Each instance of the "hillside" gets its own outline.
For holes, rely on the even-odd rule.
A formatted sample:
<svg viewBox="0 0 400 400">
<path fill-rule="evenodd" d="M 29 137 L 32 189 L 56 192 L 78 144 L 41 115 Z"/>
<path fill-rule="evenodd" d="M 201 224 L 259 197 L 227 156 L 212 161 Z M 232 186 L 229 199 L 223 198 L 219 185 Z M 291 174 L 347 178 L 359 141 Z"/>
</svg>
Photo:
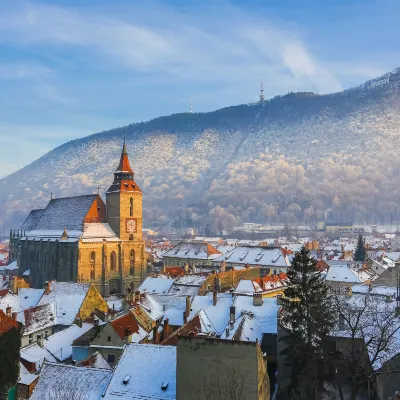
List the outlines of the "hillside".
<svg viewBox="0 0 400 400">
<path fill-rule="evenodd" d="M 127 145 L 136 179 L 144 192 L 144 216 L 146 225 L 163 225 L 169 220 L 176 226 L 214 224 L 214 229 L 229 228 L 236 223 L 246 221 L 264 222 L 273 220 L 306 221 L 319 218 L 363 222 L 400 222 L 399 196 L 400 172 L 400 72 L 397 70 L 359 87 L 328 95 L 316 95 L 312 93 L 294 93 L 274 98 L 262 104 L 234 106 L 208 113 L 196 114 L 183 113 L 160 118 L 96 134 L 64 144 L 20 170 L 0 180 L 0 226 L 17 228 L 30 209 L 45 206 L 52 192 L 58 197 L 80 194 L 93 193 L 97 185 L 106 191 L 118 162 L 123 138 L 127 138 Z"/>
</svg>

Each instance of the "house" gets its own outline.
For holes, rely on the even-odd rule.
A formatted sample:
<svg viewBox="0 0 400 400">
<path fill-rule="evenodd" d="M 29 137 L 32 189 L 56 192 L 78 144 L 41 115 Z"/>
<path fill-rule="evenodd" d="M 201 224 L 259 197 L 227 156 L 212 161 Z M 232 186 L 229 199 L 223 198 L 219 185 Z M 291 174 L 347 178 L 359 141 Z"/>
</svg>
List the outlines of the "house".
<svg viewBox="0 0 400 400">
<path fill-rule="evenodd" d="M 253 296 L 254 293 L 261 293 L 263 298 L 276 297 L 284 297 L 284 291 L 287 286 L 287 276 L 285 273 L 281 273 L 278 275 L 273 275 L 251 280 L 249 279 L 242 279 L 235 288 L 234 295 L 240 295 Z"/>
<path fill-rule="evenodd" d="M 50 281 L 52 282 L 47 282 L 45 290 L 37 304 L 38 306 L 50 303 L 56 303 L 57 321 L 58 325 L 72 325 L 76 319 L 84 320 L 90 317 L 93 312 L 97 309 L 104 312 L 107 312 L 108 308 L 107 302 L 102 297 L 93 284 L 85 283 L 62 282 Z"/>
<path fill-rule="evenodd" d="M 151 296 L 163 309 L 164 336 L 167 332 L 167 335 L 175 331 L 183 325 L 190 313 L 191 303 L 191 296 L 187 296 L 164 294 L 152 294 Z M 168 328 L 165 327 L 165 322 L 168 318 Z M 183 314 L 186 310 L 186 315 Z"/>
<path fill-rule="evenodd" d="M 36 341 L 38 335 L 42 336 L 47 339 L 51 335 L 55 333 L 57 324 L 56 303 L 52 302 L 47 304 L 26 309 L 19 313 L 17 317 L 18 321 L 22 323 L 24 327 L 21 342 L 21 346 L 26 346 Z"/>
<path fill-rule="evenodd" d="M 331 265 L 328 270 L 325 281 L 331 293 L 336 294 L 346 294 L 350 290 L 353 285 L 361 283 L 361 279 L 357 275 L 355 271 L 347 264 L 340 264 L 336 265 Z"/>
<path fill-rule="evenodd" d="M 182 326 L 171 334 L 169 334 L 168 325 L 168 321 L 164 324 L 162 345 L 168 345 L 177 346 L 179 336 L 203 336 L 216 337 L 216 330 L 206 313 L 202 308 L 188 321 Z"/>
<path fill-rule="evenodd" d="M 81 361 L 76 363 L 76 367 L 77 366 L 92 368 L 98 368 L 109 369 L 111 370 L 112 368 L 104 358 L 101 354 L 100 352 L 95 352 L 87 358 Z"/>
<path fill-rule="evenodd" d="M 103 326 L 94 339 L 90 341 L 88 356 L 98 351 L 112 368 L 115 366 L 118 360 L 121 355 L 126 344 L 135 343 L 140 343 L 145 342 L 149 332 L 143 329 L 132 312 L 124 312 L 124 313 Z"/>
<path fill-rule="evenodd" d="M 104 400 L 137 399 L 145 399 L 172 400 L 176 399 L 176 384 L 177 348 L 174 346 L 168 346 L 141 344 L 129 344 L 125 349 L 115 369 L 110 382 L 104 395 Z"/>
<path fill-rule="evenodd" d="M 29 400 L 39 400 L 51 398 L 64 399 L 84 398 L 86 400 L 96 400 L 100 399 L 110 381 L 112 374 L 111 370 L 102 368 L 84 367 L 45 362 L 40 372 L 38 381 Z"/>
<path fill-rule="evenodd" d="M 17 388 L 17 395 L 18 400 L 26 399 L 30 398 L 35 387 L 38 379 L 38 375 L 30 373 L 20 361 L 20 370 L 18 383 Z"/>
<path fill-rule="evenodd" d="M 291 261 L 294 255 L 280 248 L 269 248 L 258 246 L 253 247 L 247 246 L 239 246 L 213 260 L 213 266 L 218 266 L 225 261 L 227 269 L 238 266 L 261 267 L 261 276 L 273 274 L 275 275 L 281 272 L 287 272 L 287 268 L 291 266 Z"/>
<path fill-rule="evenodd" d="M 169 291 L 169 294 L 176 295 L 185 295 L 194 296 L 198 294 L 207 278 L 207 276 L 198 274 L 192 274 L 188 275 L 184 275 L 175 280 Z"/>
<path fill-rule="evenodd" d="M 187 265 L 190 267 L 211 266 L 213 261 L 222 253 L 209 243 L 203 242 L 181 242 L 163 254 L 163 262 L 165 267 L 172 266 L 183 266 Z"/>
<path fill-rule="evenodd" d="M 249 400 L 270 398 L 270 388 L 266 362 L 265 362 L 258 342 L 226 340 L 205 337 L 179 336 L 177 348 L 176 400 L 186 400 L 192 398 L 203 400 L 214 398 L 223 398 Z"/>
</svg>

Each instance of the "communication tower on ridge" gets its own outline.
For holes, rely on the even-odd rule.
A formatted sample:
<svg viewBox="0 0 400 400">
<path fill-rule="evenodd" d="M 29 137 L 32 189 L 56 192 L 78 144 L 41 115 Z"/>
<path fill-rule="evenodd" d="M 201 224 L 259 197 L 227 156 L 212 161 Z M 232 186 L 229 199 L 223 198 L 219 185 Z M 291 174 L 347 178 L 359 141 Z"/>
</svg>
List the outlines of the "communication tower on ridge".
<svg viewBox="0 0 400 400">
<path fill-rule="evenodd" d="M 265 100 L 264 91 L 263 83 L 261 80 L 260 96 L 260 103 L 263 104 Z"/>
<path fill-rule="evenodd" d="M 188 112 L 193 113 L 193 103 L 194 102 L 190 101 L 190 111 Z"/>
</svg>

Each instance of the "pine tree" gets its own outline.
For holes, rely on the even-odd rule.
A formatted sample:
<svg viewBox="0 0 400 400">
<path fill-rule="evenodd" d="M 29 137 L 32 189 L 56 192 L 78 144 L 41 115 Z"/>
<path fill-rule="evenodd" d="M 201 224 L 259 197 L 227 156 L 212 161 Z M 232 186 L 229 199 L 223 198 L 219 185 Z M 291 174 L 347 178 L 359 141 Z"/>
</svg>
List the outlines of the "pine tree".
<svg viewBox="0 0 400 400">
<path fill-rule="evenodd" d="M 365 248 L 365 242 L 363 239 L 362 235 L 359 235 L 358 240 L 357 246 L 353 257 L 354 261 L 363 262 L 364 262 L 366 253 Z"/>
<path fill-rule="evenodd" d="M 328 294 L 328 289 L 320 272 L 316 267 L 317 261 L 311 256 L 309 251 L 303 247 L 295 256 L 288 271 L 288 286 L 285 291 L 285 299 L 283 303 L 282 324 L 285 330 L 285 335 L 280 339 L 287 346 L 281 353 L 285 358 L 286 363 L 291 369 L 291 383 L 288 389 L 287 398 L 292 399 L 306 398 L 311 400 L 316 398 L 317 394 L 322 390 L 324 378 L 323 371 L 324 348 L 323 344 L 334 321 L 333 305 Z"/>
</svg>

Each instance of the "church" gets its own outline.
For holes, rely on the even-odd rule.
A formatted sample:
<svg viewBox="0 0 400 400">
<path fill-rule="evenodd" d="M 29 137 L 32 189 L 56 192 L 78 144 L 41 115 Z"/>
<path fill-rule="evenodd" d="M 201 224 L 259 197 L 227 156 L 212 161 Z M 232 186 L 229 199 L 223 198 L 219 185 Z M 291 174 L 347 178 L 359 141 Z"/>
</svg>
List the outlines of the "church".
<svg viewBox="0 0 400 400">
<path fill-rule="evenodd" d="M 114 174 L 114 180 L 106 193 L 106 204 L 98 194 L 52 199 L 44 209 L 32 210 L 18 231 L 12 231 L 10 235 L 10 262 L 17 261 L 20 275 L 29 275 L 33 286 L 43 286 L 45 282 L 51 280 L 93 283 L 104 297 L 112 293 L 125 292 L 126 288 L 132 284 L 136 289 L 145 278 L 146 270 L 145 244 L 142 235 L 142 192 L 134 180 L 134 173 L 130 164 L 125 142 L 124 142 L 119 165 Z"/>
</svg>

